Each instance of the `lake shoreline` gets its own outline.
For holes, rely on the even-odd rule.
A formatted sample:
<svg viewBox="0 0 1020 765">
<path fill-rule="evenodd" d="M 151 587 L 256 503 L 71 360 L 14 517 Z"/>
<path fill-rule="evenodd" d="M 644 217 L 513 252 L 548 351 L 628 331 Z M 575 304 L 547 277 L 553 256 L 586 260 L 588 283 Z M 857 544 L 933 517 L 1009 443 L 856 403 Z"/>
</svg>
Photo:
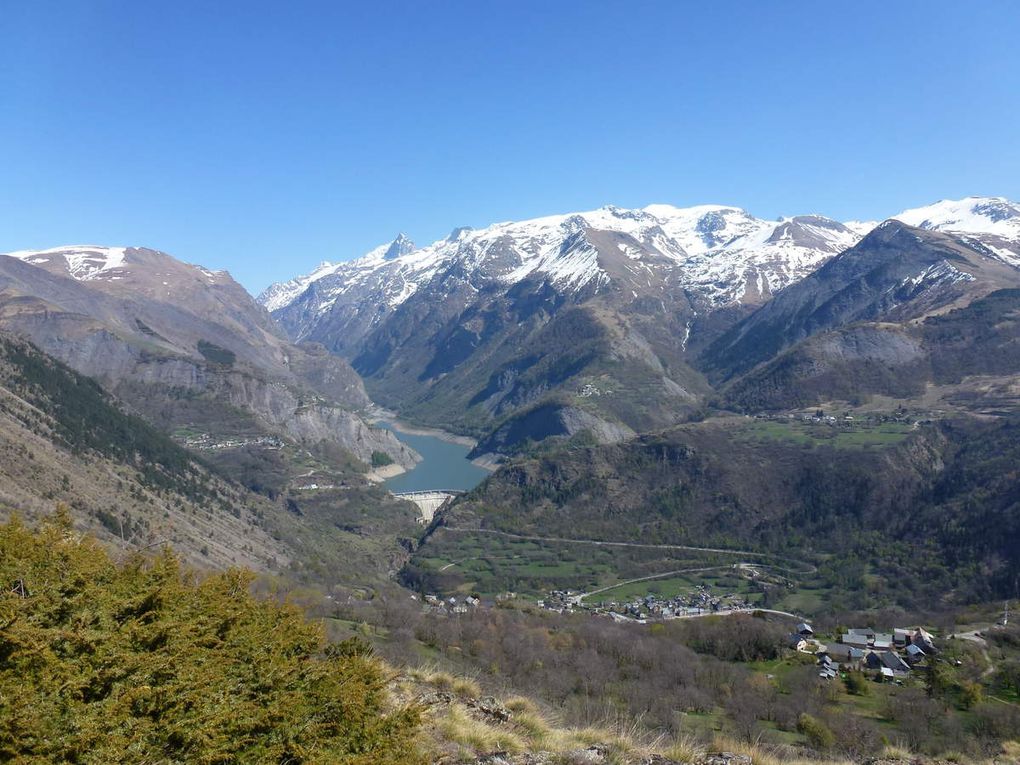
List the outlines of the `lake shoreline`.
<svg viewBox="0 0 1020 765">
<path fill-rule="evenodd" d="M 365 474 L 367 479 L 374 484 L 383 483 L 387 480 L 407 472 L 407 469 L 398 464 L 394 463 L 389 465 L 373 468 Z"/>
<path fill-rule="evenodd" d="M 373 472 L 369 480 L 380 481 L 390 492 L 431 491 L 469 491 L 487 478 L 495 468 L 490 455 L 485 455 L 480 459 L 469 459 L 468 456 L 476 443 L 472 438 L 449 433 L 438 428 L 420 427 L 403 422 L 393 413 L 375 407 L 369 414 L 373 426 L 386 430 L 421 456 L 422 461 L 404 472 L 394 465 Z"/>
<path fill-rule="evenodd" d="M 396 431 L 403 434 L 433 437 L 443 441 L 473 449 L 479 442 L 471 437 L 454 434 L 437 428 L 413 425 L 401 420 L 395 412 L 376 407 L 369 412 L 370 420 L 372 424 L 384 423 Z M 468 461 L 490 472 L 494 472 L 498 467 L 491 455 L 485 455 Z"/>
</svg>

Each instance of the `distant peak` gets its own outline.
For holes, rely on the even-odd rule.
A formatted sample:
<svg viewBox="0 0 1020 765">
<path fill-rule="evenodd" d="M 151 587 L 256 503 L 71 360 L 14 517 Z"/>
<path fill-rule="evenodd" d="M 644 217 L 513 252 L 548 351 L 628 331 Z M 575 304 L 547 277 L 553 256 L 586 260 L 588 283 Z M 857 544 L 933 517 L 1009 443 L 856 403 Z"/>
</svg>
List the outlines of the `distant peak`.
<svg viewBox="0 0 1020 765">
<path fill-rule="evenodd" d="M 383 259 L 389 261 L 400 257 L 415 251 L 415 244 L 404 233 L 400 233 L 391 243 L 384 254 Z"/>
<path fill-rule="evenodd" d="M 903 221 L 898 218 L 890 218 L 880 223 L 871 230 L 861 241 L 890 241 L 896 237 L 902 232 L 917 228 L 911 224 Z"/>
<path fill-rule="evenodd" d="M 470 225 L 454 228 L 446 240 L 452 242 L 461 238 L 464 234 L 475 230 Z"/>
<path fill-rule="evenodd" d="M 899 228 L 903 228 L 909 226 L 910 224 L 902 220 L 898 217 L 888 219 L 880 223 L 876 228 L 876 230 L 885 230 Z"/>
<path fill-rule="evenodd" d="M 959 231 L 969 233 L 978 233 L 1015 234 L 1020 218 L 1020 206 L 1003 197 L 991 197 L 971 196 L 956 200 L 944 199 L 926 206 L 906 210 L 894 217 L 911 225 L 925 229 Z"/>
</svg>

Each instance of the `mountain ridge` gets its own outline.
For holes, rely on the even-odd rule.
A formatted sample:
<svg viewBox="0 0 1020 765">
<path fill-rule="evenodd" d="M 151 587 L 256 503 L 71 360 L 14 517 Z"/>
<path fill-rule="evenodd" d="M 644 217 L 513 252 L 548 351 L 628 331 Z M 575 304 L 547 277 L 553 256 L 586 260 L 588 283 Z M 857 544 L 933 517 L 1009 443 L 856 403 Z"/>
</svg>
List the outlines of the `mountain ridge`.
<svg viewBox="0 0 1020 765">
<path fill-rule="evenodd" d="M 410 250 L 396 258 L 383 256 L 395 243 L 408 242 L 403 235 L 353 260 L 336 263 L 324 262 L 310 274 L 271 286 L 258 297 L 270 311 L 281 311 L 296 301 L 313 283 L 329 280 L 319 290 L 328 293 L 329 283 L 364 279 L 367 273 L 402 257 L 402 268 L 390 267 L 410 289 L 390 293 L 387 302 L 391 307 L 404 301 L 443 263 L 461 259 L 465 265 L 482 268 L 492 263 L 490 277 L 507 285 L 515 283 L 532 273 L 548 275 L 554 283 L 577 288 L 598 277 L 596 263 L 560 262 L 564 242 L 583 228 L 627 233 L 676 262 L 708 268 L 705 255 L 719 253 L 730 257 L 725 267 L 735 269 L 741 265 L 737 254 L 750 250 L 762 256 L 762 263 L 751 263 L 762 268 L 782 265 L 778 259 L 768 260 L 769 251 L 788 250 L 787 255 L 803 255 L 799 238 L 812 236 L 822 244 L 829 244 L 816 228 L 828 229 L 834 247 L 851 242 L 860 235 L 842 224 L 818 215 L 796 216 L 771 222 L 755 218 L 740 208 L 722 205 L 701 205 L 684 209 L 658 203 L 634 210 L 609 205 L 596 210 L 553 215 L 520 221 L 498 222 L 482 229 L 458 228 L 451 235 L 422 248 Z M 769 287 L 784 285 L 791 276 L 781 271 L 763 272 L 762 278 L 770 280 Z M 710 269 L 701 275 L 701 287 L 706 290 L 714 274 Z M 508 247 L 516 249 L 518 257 L 501 260 Z M 585 274 L 579 264 L 597 271 Z M 630 250 L 631 257 L 641 257 L 638 251 Z M 804 263 L 793 263 L 795 269 L 804 268 Z M 855 224 L 859 229 L 869 224 Z"/>
<path fill-rule="evenodd" d="M 337 262 L 323 261 L 313 272 L 286 282 L 274 283 L 256 298 L 272 312 L 279 311 L 291 304 L 312 284 L 322 279 L 341 274 L 348 265 L 385 259 L 380 256 L 396 244 L 412 246 L 404 254 L 433 250 L 443 245 L 461 240 L 466 234 L 478 235 L 484 232 L 502 232 L 515 227 L 542 229 L 550 225 L 586 222 L 593 228 L 604 228 L 632 233 L 635 226 L 622 224 L 629 219 L 672 223 L 674 234 L 687 256 L 694 258 L 710 253 L 723 255 L 734 244 L 742 251 L 759 244 L 782 242 L 791 236 L 790 228 L 798 225 L 837 224 L 860 238 L 878 225 L 877 221 L 849 221 L 842 223 L 818 214 L 799 215 L 771 221 L 755 218 L 739 207 L 723 205 L 701 205 L 679 208 L 666 204 L 651 204 L 641 208 L 628 209 L 609 205 L 587 212 L 574 212 L 517 221 L 498 222 L 482 229 L 458 228 L 449 236 L 423 248 L 416 248 L 404 234 L 360 257 Z M 1020 207 L 1003 197 L 973 197 L 956 200 L 941 200 L 930 205 L 908 209 L 890 217 L 920 228 L 975 233 L 992 237 L 1020 238 Z M 744 217 L 727 238 L 717 237 L 714 232 L 727 229 L 726 217 Z M 746 238 L 751 234 L 769 230 L 770 225 L 772 230 L 760 241 Z"/>
<path fill-rule="evenodd" d="M 703 379 L 705 350 L 751 314 L 773 310 L 786 294 L 890 223 L 838 222 L 815 214 L 763 221 L 734 206 L 708 205 L 685 208 L 655 204 L 635 211 L 616 207 L 495 224 L 483 229 L 456 229 L 447 238 L 414 250 L 405 236 L 357 260 L 321 266 L 312 274 L 272 288 L 259 297 L 292 339 L 315 341 L 352 362 L 375 399 L 425 424 L 443 425 L 471 434 L 505 452 L 542 434 L 570 438 L 587 429 L 601 441 L 616 440 L 649 427 L 676 423 L 698 411 L 712 387 Z M 1020 232 L 1012 236 L 1016 206 L 1002 199 L 977 197 L 905 212 L 930 228 L 930 235 L 953 238 L 977 260 L 988 259 L 1012 270 L 1020 261 Z M 901 275 L 916 282 L 914 291 L 972 278 L 945 262 Z"/>
</svg>

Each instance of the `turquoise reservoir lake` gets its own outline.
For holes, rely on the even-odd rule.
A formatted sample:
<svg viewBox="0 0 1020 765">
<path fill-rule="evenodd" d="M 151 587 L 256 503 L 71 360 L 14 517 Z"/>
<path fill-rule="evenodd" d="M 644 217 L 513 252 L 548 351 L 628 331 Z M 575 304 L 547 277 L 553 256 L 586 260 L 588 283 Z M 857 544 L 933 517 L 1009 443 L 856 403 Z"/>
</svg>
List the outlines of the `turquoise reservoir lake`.
<svg viewBox="0 0 1020 765">
<path fill-rule="evenodd" d="M 466 458 L 471 448 L 466 445 L 449 441 L 433 435 L 403 432 L 388 423 L 383 422 L 378 424 L 393 432 L 396 437 L 419 453 L 423 458 L 414 469 L 386 480 L 384 484 L 390 491 L 397 492 L 440 490 L 455 490 L 464 491 L 472 489 L 489 475 L 490 471 L 476 465 Z"/>
</svg>

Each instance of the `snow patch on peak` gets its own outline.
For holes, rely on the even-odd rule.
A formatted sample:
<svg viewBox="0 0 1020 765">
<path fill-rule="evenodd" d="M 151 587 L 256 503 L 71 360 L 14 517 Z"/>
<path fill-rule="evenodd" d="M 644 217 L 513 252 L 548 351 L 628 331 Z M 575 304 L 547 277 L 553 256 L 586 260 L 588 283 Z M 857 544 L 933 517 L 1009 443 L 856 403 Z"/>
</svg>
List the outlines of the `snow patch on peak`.
<svg viewBox="0 0 1020 765">
<path fill-rule="evenodd" d="M 282 308 L 291 303 L 296 299 L 307 289 L 309 285 L 335 272 L 343 264 L 335 264 L 323 260 L 312 272 L 306 275 L 297 277 L 287 282 L 273 284 L 261 293 L 256 300 L 268 310 L 272 311 Z"/>
<path fill-rule="evenodd" d="M 879 221 L 865 221 L 851 220 L 849 221 L 843 221 L 843 225 L 858 236 L 862 238 L 872 231 L 879 225 Z"/>
<path fill-rule="evenodd" d="M 56 260 L 62 260 L 64 268 L 69 276 L 79 281 L 87 281 L 99 278 L 111 271 L 124 268 L 128 247 L 113 247 L 94 245 L 70 245 L 42 250 L 23 250 L 6 253 L 10 256 L 35 265 L 51 264 Z"/>
<path fill-rule="evenodd" d="M 974 276 L 957 268 L 944 259 L 930 265 L 918 274 L 902 281 L 900 288 L 905 288 L 913 295 L 937 285 L 943 285 L 961 282 L 972 282 L 976 280 Z"/>
<path fill-rule="evenodd" d="M 906 210 L 895 217 L 908 225 L 931 230 L 993 235 L 1010 239 L 1020 239 L 1020 206 L 1002 197 L 967 197 L 959 200 L 943 200 L 927 206 Z"/>
</svg>

